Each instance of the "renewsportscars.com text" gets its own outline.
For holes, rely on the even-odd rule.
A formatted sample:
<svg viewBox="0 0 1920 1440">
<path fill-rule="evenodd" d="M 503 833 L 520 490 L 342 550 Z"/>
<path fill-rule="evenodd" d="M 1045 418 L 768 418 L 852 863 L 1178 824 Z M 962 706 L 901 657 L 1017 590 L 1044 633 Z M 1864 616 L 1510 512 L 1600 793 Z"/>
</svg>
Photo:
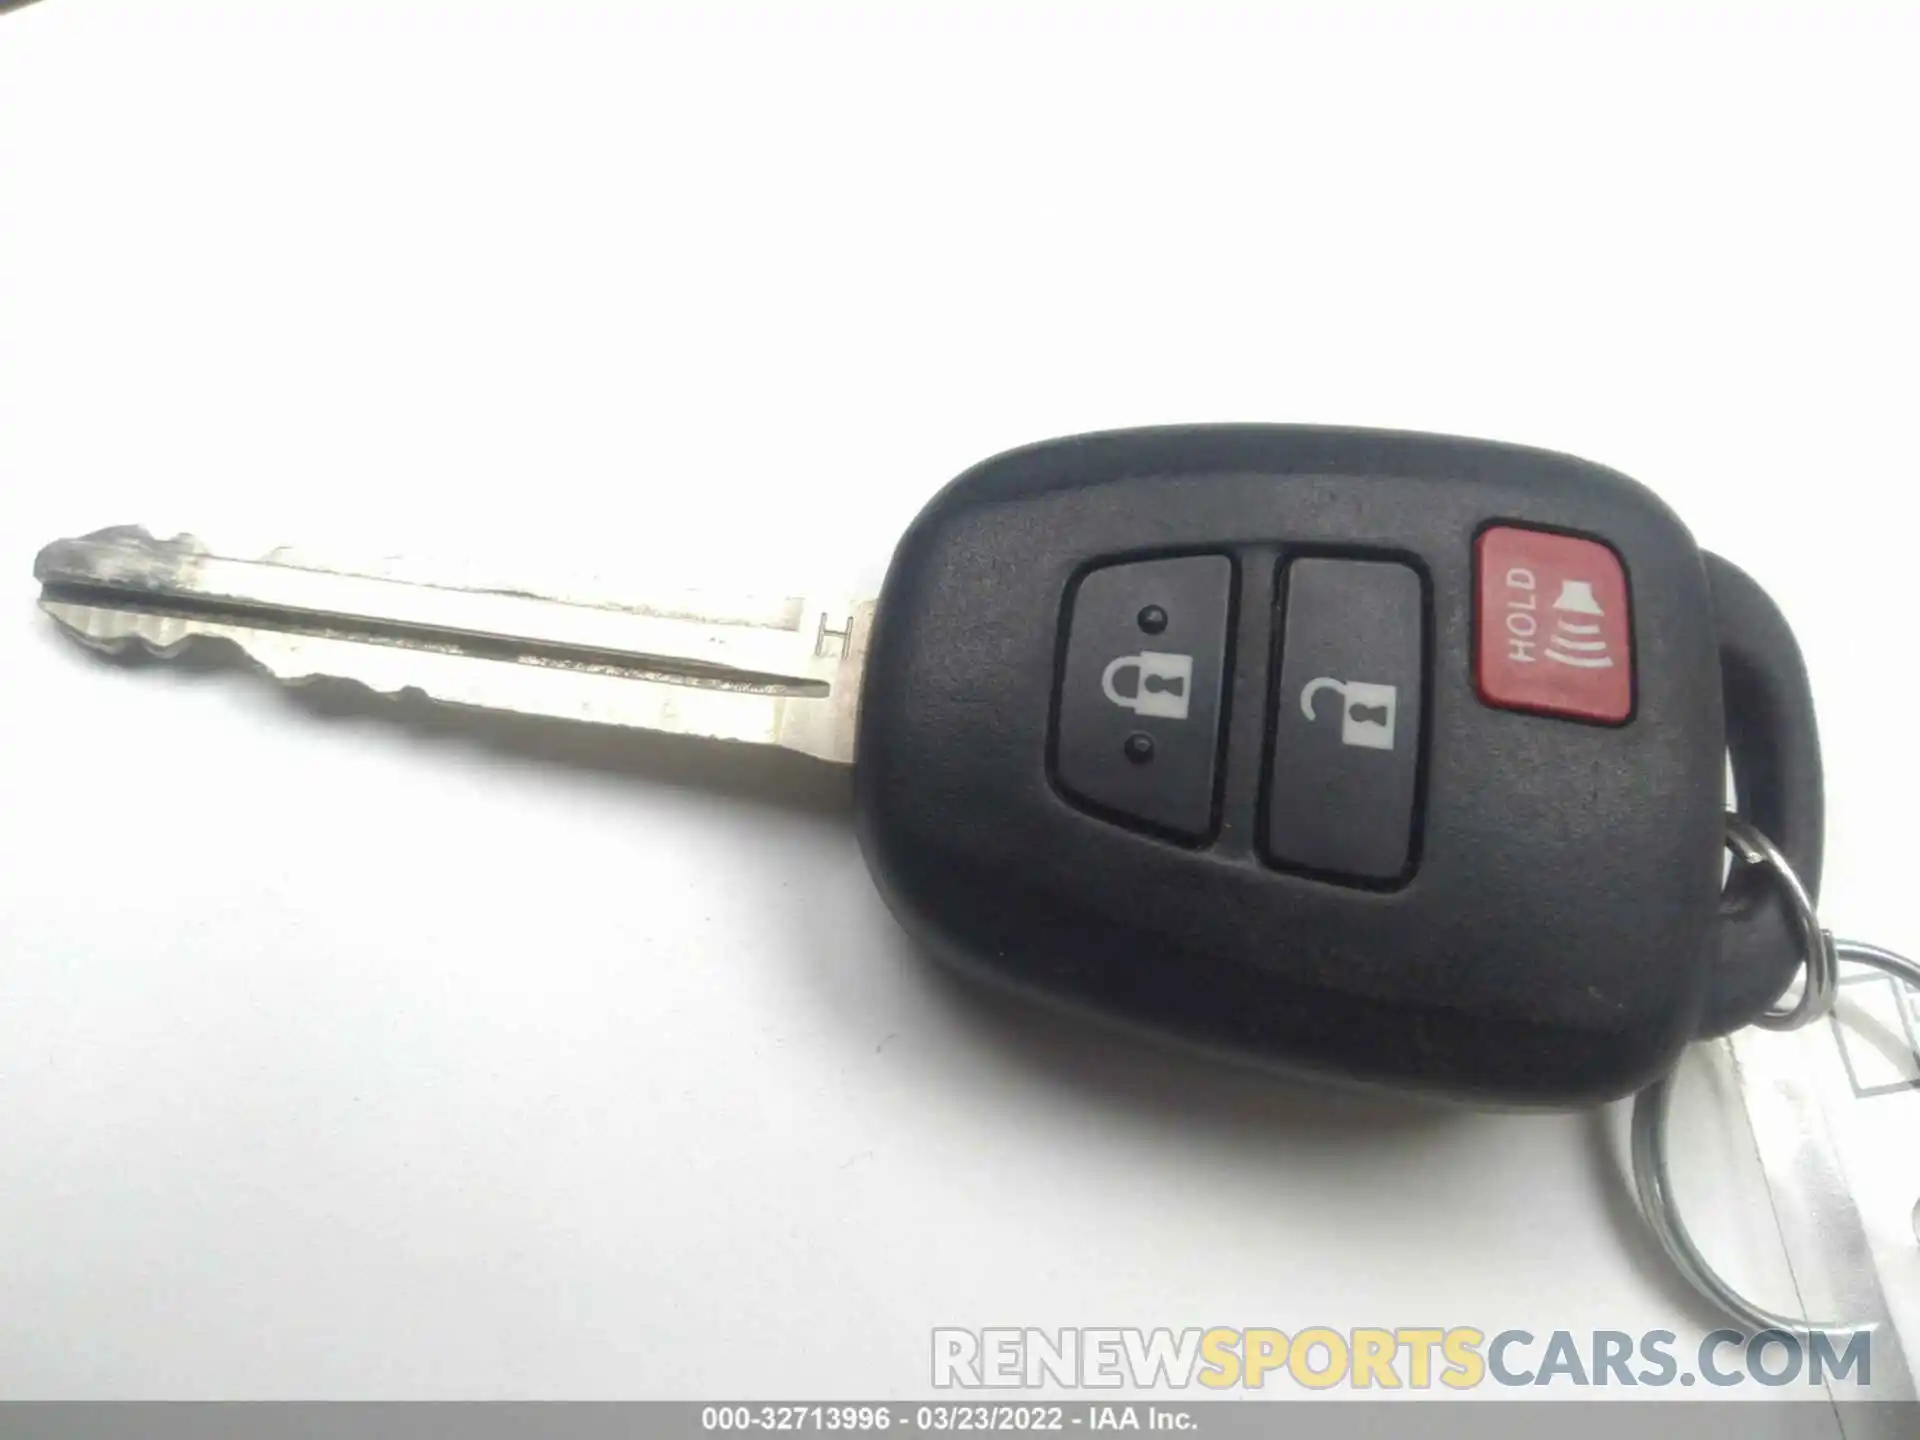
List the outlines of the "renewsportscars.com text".
<svg viewBox="0 0 1920 1440">
<path fill-rule="evenodd" d="M 1183 1389 L 1193 1385 L 1222 1391 L 1288 1385 L 1314 1390 L 1472 1389 L 1489 1383 L 1512 1387 L 1812 1386 L 1871 1383 L 1871 1335 L 1815 1332 L 1804 1339 L 1783 1331 L 1715 1330 L 1690 1347 L 1669 1330 L 1535 1333 L 1514 1328 L 1491 1334 L 1475 1327 L 1308 1328 L 1291 1333 L 1265 1328 L 1163 1329 L 936 1329 L 932 1336 L 932 1384 L 937 1389 Z"/>
</svg>

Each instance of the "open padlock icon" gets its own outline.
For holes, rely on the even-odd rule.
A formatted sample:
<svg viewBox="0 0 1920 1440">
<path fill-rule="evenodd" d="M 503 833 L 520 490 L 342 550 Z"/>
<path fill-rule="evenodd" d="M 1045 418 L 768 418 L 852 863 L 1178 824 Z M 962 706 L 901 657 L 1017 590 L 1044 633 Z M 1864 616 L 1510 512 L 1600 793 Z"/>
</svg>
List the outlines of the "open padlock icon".
<svg viewBox="0 0 1920 1440">
<path fill-rule="evenodd" d="M 1343 745 L 1359 748 L 1391 750 L 1394 745 L 1397 703 L 1397 687 L 1367 682 L 1345 681 L 1330 677 L 1318 677 L 1303 689 L 1300 699 L 1301 709 L 1309 720 L 1316 719 L 1315 698 L 1322 690 L 1332 690 L 1341 696 L 1341 738 Z"/>
</svg>

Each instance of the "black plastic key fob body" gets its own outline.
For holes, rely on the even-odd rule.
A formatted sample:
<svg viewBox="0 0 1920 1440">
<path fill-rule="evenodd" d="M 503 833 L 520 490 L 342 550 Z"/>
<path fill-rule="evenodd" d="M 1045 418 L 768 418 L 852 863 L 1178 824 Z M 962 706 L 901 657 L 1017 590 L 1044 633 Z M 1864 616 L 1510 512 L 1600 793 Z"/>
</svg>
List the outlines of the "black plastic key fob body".
<svg viewBox="0 0 1920 1440">
<path fill-rule="evenodd" d="M 1820 857 L 1820 768 L 1804 671 L 1787 626 L 1751 580 L 1703 551 L 1663 503 L 1627 477 L 1561 454 L 1445 437 L 1300 427 L 1202 427 L 1093 434 L 1019 449 L 969 470 L 932 501 L 899 544 L 876 614 L 860 715 L 856 785 L 862 843 L 884 895 L 908 928 L 947 961 L 1068 1004 L 1286 1068 L 1503 1104 L 1567 1106 L 1614 1098 L 1663 1073 L 1687 1040 L 1749 1021 L 1785 987 L 1798 953 L 1789 915 L 1768 895 L 1722 890 L 1725 769 L 1730 745 L 1747 810 L 1815 885 Z"/>
</svg>

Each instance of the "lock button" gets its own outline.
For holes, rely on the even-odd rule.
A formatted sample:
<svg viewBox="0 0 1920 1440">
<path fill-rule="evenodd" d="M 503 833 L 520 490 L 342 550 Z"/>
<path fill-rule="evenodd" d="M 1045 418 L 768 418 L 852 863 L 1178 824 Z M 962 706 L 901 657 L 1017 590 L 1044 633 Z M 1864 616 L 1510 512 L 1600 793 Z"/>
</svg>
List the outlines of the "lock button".
<svg viewBox="0 0 1920 1440">
<path fill-rule="evenodd" d="M 1058 699 L 1054 766 L 1057 782 L 1068 797 L 1092 811 L 1185 840 L 1204 839 L 1212 830 L 1221 710 L 1233 572 L 1224 556 L 1192 556 L 1103 566 L 1084 575 L 1069 601 L 1068 643 Z"/>
<path fill-rule="evenodd" d="M 1286 570 L 1278 620 L 1282 635 L 1266 828 L 1268 858 L 1279 865 L 1350 882 L 1389 884 L 1406 875 L 1414 852 L 1415 808 L 1422 722 L 1423 592 L 1420 576 L 1408 566 L 1394 562 L 1312 558 L 1294 561 Z"/>
</svg>

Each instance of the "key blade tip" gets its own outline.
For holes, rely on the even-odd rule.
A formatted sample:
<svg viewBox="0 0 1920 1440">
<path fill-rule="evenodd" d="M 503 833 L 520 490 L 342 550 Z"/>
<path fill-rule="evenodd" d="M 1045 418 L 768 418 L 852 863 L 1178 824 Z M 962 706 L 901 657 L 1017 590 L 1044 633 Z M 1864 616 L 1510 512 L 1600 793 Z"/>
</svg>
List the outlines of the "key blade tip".
<svg viewBox="0 0 1920 1440">
<path fill-rule="evenodd" d="M 33 565 L 34 579 L 43 586 L 54 584 L 73 573 L 79 552 L 80 541 L 78 536 L 53 540 L 42 546 L 36 554 Z"/>
<path fill-rule="evenodd" d="M 35 557 L 34 576 L 42 585 L 89 584 L 115 585 L 142 581 L 166 568 L 207 553 L 206 545 L 193 535 L 182 533 L 163 539 L 147 527 L 136 525 L 114 525 L 76 536 L 57 539 L 44 544 Z"/>
<path fill-rule="evenodd" d="M 34 558 L 34 577 L 40 585 L 39 607 L 69 639 L 94 652 L 123 657 L 137 644 L 162 657 L 174 648 L 143 632 L 141 618 L 113 607 L 111 594 L 144 591 L 200 547 L 194 537 L 183 535 L 164 541 L 143 525 L 114 525 L 79 535 L 55 539 L 42 546 Z"/>
</svg>

